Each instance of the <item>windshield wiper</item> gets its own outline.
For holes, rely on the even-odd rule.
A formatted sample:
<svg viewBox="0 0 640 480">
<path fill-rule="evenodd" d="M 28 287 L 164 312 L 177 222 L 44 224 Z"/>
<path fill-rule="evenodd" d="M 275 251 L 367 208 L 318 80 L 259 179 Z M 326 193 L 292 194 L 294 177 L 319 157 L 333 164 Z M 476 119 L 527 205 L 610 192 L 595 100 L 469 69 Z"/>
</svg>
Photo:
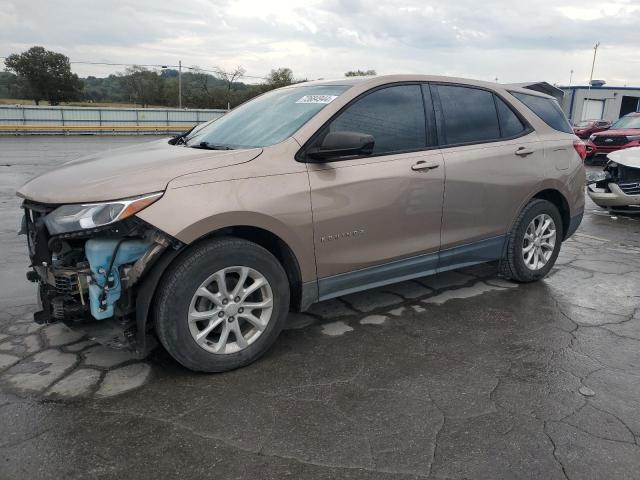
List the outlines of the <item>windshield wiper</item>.
<svg viewBox="0 0 640 480">
<path fill-rule="evenodd" d="M 186 144 L 187 142 L 187 136 L 194 130 L 196 126 L 194 126 L 188 130 L 174 137 L 169 140 L 169 144 L 174 145 Z"/>
<path fill-rule="evenodd" d="M 193 146 L 189 145 L 189 147 L 194 148 L 213 150 L 233 150 L 233 148 L 227 145 L 219 144 L 213 144 L 206 142 L 201 142 L 198 144 Z"/>
</svg>

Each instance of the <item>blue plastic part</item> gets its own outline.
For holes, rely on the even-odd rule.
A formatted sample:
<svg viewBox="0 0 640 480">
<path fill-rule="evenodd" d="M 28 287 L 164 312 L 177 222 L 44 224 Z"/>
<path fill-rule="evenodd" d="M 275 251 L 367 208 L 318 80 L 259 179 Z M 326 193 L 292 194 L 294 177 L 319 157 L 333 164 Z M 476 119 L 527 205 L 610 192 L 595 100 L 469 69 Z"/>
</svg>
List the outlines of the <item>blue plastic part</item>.
<svg viewBox="0 0 640 480">
<path fill-rule="evenodd" d="M 142 256 L 151 245 L 151 241 L 140 239 L 123 240 L 118 246 L 120 239 L 103 239 L 95 238 L 87 241 L 85 245 L 85 254 L 90 266 L 94 281 L 89 284 L 89 294 L 91 314 L 95 319 L 100 320 L 112 317 L 114 313 L 114 304 L 120 298 L 122 289 L 119 272 L 119 266 L 134 262 Z M 118 248 L 116 257 L 111 272 L 107 272 L 116 247 Z M 105 285 L 110 285 L 104 298 L 104 303 L 100 304 Z"/>
</svg>

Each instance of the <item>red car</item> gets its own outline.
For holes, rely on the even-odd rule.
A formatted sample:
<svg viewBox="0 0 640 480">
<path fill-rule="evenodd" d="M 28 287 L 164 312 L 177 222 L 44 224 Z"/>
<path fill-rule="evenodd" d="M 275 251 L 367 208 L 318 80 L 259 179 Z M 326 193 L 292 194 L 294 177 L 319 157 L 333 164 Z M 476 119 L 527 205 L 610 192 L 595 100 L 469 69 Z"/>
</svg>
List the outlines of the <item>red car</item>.
<svg viewBox="0 0 640 480">
<path fill-rule="evenodd" d="M 575 135 L 582 139 L 587 139 L 594 133 L 606 130 L 611 127 L 611 122 L 606 120 L 583 120 L 574 124 L 573 129 Z"/>
<path fill-rule="evenodd" d="M 596 155 L 604 155 L 618 150 L 640 146 L 640 111 L 634 113 L 630 113 L 621 118 L 614 123 L 609 130 L 592 134 L 586 143 L 587 157 L 592 157 Z"/>
</svg>

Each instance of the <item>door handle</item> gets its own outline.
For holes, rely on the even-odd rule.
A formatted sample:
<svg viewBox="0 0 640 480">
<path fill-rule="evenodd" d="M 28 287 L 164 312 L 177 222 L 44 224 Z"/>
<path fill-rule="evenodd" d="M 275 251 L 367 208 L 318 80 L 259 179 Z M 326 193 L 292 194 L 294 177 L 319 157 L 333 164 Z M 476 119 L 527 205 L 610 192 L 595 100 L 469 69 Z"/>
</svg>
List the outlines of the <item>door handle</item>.
<svg viewBox="0 0 640 480">
<path fill-rule="evenodd" d="M 416 171 L 431 170 L 439 167 L 439 164 L 434 162 L 418 161 L 418 162 L 412 165 L 411 168 L 414 171 Z"/>
<path fill-rule="evenodd" d="M 515 152 L 516 155 L 521 156 L 523 157 L 534 153 L 534 151 L 533 150 L 526 147 L 519 147 Z"/>
</svg>

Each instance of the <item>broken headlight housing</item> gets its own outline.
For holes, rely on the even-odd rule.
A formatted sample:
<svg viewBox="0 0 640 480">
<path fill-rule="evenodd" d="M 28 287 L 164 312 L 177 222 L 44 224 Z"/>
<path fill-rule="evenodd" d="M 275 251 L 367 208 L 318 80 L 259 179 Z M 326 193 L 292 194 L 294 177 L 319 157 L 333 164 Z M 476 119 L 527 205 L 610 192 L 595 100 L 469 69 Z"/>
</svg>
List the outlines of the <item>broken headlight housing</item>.
<svg viewBox="0 0 640 480">
<path fill-rule="evenodd" d="M 136 197 L 108 202 L 95 203 L 62 205 L 47 215 L 44 220 L 50 235 L 54 235 L 101 227 L 117 222 L 137 213 L 156 201 L 162 196 L 162 192 L 157 192 Z"/>
<path fill-rule="evenodd" d="M 597 171 L 595 172 L 588 172 L 586 176 L 586 183 L 587 185 L 595 183 L 602 181 L 609 180 L 612 178 L 611 173 L 607 171 Z"/>
</svg>

